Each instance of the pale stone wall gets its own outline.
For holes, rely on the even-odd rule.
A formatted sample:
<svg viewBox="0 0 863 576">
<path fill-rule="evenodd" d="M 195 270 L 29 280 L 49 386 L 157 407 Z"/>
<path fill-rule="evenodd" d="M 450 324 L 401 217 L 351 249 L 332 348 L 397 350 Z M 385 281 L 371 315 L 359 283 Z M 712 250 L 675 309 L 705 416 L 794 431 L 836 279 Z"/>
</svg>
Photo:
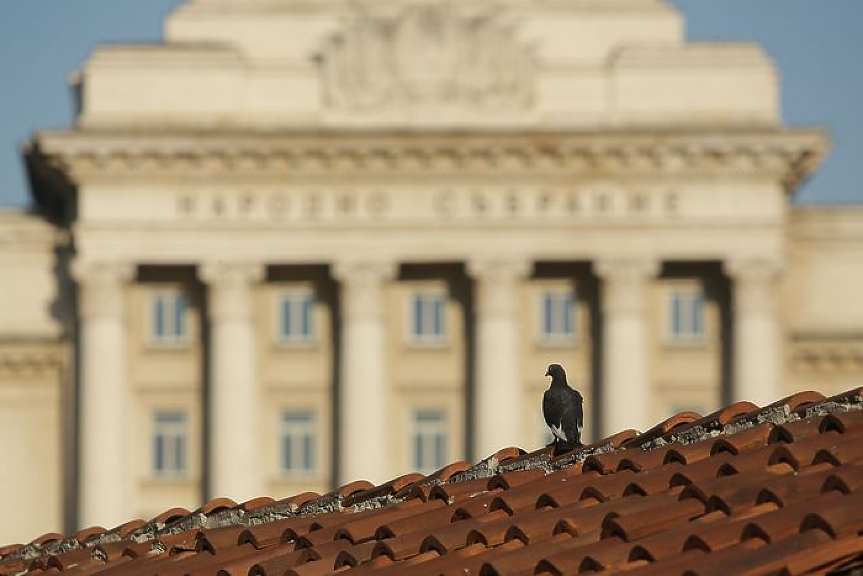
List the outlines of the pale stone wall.
<svg viewBox="0 0 863 576">
<path fill-rule="evenodd" d="M 68 408 L 65 386 L 69 384 L 66 351 L 60 340 L 61 330 L 55 250 L 59 239 L 53 228 L 38 217 L 17 211 L 0 211 L 0 453 L 3 461 L 0 467 L 0 491 L 4 496 L 4 515 L 0 527 L 0 542 L 25 541 L 45 532 L 63 530 L 63 499 L 64 478 L 68 471 L 63 454 Z"/>
<path fill-rule="evenodd" d="M 100 47 L 82 69 L 83 101 L 81 126 L 125 125 L 274 127 L 319 125 L 338 126 L 519 126 L 576 127 L 695 124 L 775 125 L 779 118 L 778 80 L 772 63 L 759 47 L 752 45 L 684 44 L 681 16 L 664 2 L 564 2 L 546 3 L 504 2 L 493 9 L 472 2 L 453 6 L 432 2 L 418 6 L 391 1 L 365 4 L 362 10 L 340 2 L 238 3 L 192 2 L 176 11 L 166 22 L 166 45 L 149 47 Z M 501 60 L 496 73 L 507 76 L 480 79 L 483 69 L 466 78 L 447 76 L 447 69 L 465 65 L 476 51 Z M 443 52 L 433 46 L 456 37 L 466 21 L 479 22 L 481 33 L 463 32 L 470 47 L 460 48 L 452 41 Z M 392 39 L 381 35 L 375 21 L 393 22 L 399 33 Z M 393 86 L 419 96 L 417 102 L 391 99 Z M 421 25 L 426 17 L 442 22 L 440 35 Z M 381 101 L 361 104 L 355 99 L 380 91 Z M 439 94 L 442 85 L 464 90 L 467 96 Z M 422 61 L 427 70 L 418 76 L 415 61 Z M 476 105 L 486 99 L 496 101 L 493 106 Z M 482 81 L 495 88 L 483 90 Z"/>
<path fill-rule="evenodd" d="M 334 346 L 335 338 L 333 322 L 335 289 L 327 280 L 325 268 L 301 275 L 276 277 L 259 285 L 256 296 L 257 356 L 261 394 L 261 414 L 258 439 L 262 447 L 259 473 L 263 473 L 267 494 L 276 497 L 285 497 L 307 491 L 322 491 L 333 483 L 333 420 Z M 279 419 L 285 410 L 308 410 L 315 414 L 316 437 L 315 454 L 315 473 L 308 477 L 287 477 L 281 473 L 279 465 Z M 316 295 L 316 302 L 313 313 L 314 337 L 308 344 L 286 345 L 278 339 L 278 296 L 295 290 L 310 290 Z"/>
<path fill-rule="evenodd" d="M 465 325 L 471 321 L 466 316 L 462 301 L 467 295 L 456 274 L 445 268 L 429 271 L 439 277 L 430 277 L 426 274 L 391 282 L 387 293 L 387 351 L 389 363 L 389 384 L 386 395 L 388 406 L 385 442 L 390 457 L 387 463 L 389 476 L 393 477 L 414 471 L 412 457 L 412 415 L 417 410 L 435 410 L 445 413 L 448 435 L 446 450 L 446 461 L 466 458 L 465 445 L 466 348 Z M 441 292 L 446 298 L 444 317 L 445 334 L 443 341 L 431 343 L 415 342 L 411 335 L 412 319 L 411 296 L 416 292 Z"/>
<path fill-rule="evenodd" d="M 156 273 L 142 277 L 125 291 L 126 306 L 125 311 L 127 342 L 127 376 L 131 393 L 131 412 L 126 431 L 132 455 L 131 463 L 135 489 L 131 495 L 136 515 L 150 517 L 172 506 L 195 508 L 199 505 L 203 435 L 202 391 L 204 342 L 201 310 L 204 305 L 203 292 L 191 279 Z M 188 474 L 178 478 L 154 478 L 153 418 L 156 411 L 182 410 L 188 415 Z M 183 342 L 161 343 L 153 341 L 152 297 L 167 290 L 179 290 L 188 295 L 189 303 L 185 319 L 188 336 Z"/>
<path fill-rule="evenodd" d="M 704 282 L 697 278 L 669 278 L 656 280 L 650 288 L 650 311 L 651 353 L 650 366 L 653 390 L 651 414 L 654 421 L 659 421 L 679 412 L 688 410 L 706 414 L 716 410 L 720 405 L 722 399 L 720 378 L 721 372 L 721 357 L 720 352 L 722 345 L 720 330 L 719 304 L 710 298 L 705 301 L 704 318 L 705 334 L 703 340 L 690 342 L 673 342 L 669 333 L 670 303 L 669 298 L 672 291 L 682 288 L 693 290 L 705 290 Z M 625 361 L 625 352 L 623 352 L 621 361 Z"/>
<path fill-rule="evenodd" d="M 789 225 L 789 263 L 783 287 L 783 305 L 785 312 L 788 378 L 786 391 L 816 389 L 825 393 L 836 392 L 859 386 L 863 383 L 863 274 L 863 208 L 856 206 L 802 207 L 791 210 Z"/>
<path fill-rule="evenodd" d="M 60 238 L 53 227 L 38 216 L 12 210 L 0 210 L 0 270 L 3 280 L 0 284 L 0 329 L 5 336 L 19 335 L 24 338 L 31 337 L 37 338 L 58 337 L 62 328 L 57 320 L 59 312 L 54 306 L 57 300 L 56 268 L 57 264 L 54 252 Z"/>
</svg>

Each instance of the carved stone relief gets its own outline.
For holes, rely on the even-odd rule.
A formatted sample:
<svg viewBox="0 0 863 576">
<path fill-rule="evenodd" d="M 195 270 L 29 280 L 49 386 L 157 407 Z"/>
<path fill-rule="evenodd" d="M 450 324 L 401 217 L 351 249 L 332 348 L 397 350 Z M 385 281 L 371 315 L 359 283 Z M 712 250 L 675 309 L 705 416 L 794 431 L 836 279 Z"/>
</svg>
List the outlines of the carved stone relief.
<svg viewBox="0 0 863 576">
<path fill-rule="evenodd" d="M 531 106 L 533 94 L 533 58 L 528 48 L 517 40 L 514 29 L 490 8 L 483 14 L 465 14 L 456 4 L 438 0 L 410 2 L 392 14 L 367 4 L 357 5 L 339 32 L 327 40 L 317 57 L 320 66 L 326 104 L 331 109 L 355 112 L 370 112 L 436 108 L 520 110 Z"/>
</svg>

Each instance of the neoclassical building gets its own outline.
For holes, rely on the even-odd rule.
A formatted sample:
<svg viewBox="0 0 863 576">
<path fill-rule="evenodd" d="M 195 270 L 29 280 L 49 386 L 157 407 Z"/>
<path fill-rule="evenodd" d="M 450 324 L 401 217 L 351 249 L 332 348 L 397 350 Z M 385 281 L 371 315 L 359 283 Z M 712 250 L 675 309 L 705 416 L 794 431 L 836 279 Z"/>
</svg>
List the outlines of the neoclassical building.
<svg viewBox="0 0 863 576">
<path fill-rule="evenodd" d="M 413 470 L 429 471 L 457 458 L 478 459 L 508 445 L 535 447 L 548 439 L 539 408 L 547 363 L 560 362 L 587 401 L 587 437 L 649 425 L 675 411 L 707 412 L 740 398 L 764 404 L 800 389 L 846 390 L 863 380 L 863 209 L 793 206 L 793 192 L 817 167 L 829 145 L 823 130 L 787 127 L 781 120 L 778 70 L 756 44 L 686 43 L 681 14 L 661 0 L 476 0 L 456 4 L 439 0 L 191 0 L 168 17 L 161 45 L 99 46 L 74 78 L 78 118 L 70 130 L 37 132 L 25 150 L 35 211 L 0 217 L 0 399 L 0 435 L 5 461 L 0 480 L 19 530 L 31 518 L 33 536 L 46 530 L 112 523 L 221 495 L 236 499 L 319 490 L 353 479 L 383 480 Z M 26 538 L 0 530 L 0 541 Z"/>
</svg>

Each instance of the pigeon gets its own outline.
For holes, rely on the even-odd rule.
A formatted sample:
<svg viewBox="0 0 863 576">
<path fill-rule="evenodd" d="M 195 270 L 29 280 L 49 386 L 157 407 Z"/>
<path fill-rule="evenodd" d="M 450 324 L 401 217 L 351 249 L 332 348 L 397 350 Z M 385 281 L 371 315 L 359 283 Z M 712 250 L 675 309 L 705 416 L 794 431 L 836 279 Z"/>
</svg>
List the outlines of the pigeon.
<svg viewBox="0 0 863 576">
<path fill-rule="evenodd" d="M 564 368 L 558 364 L 552 364 L 547 369 L 546 376 L 551 376 L 552 380 L 549 389 L 545 391 L 543 398 L 543 414 L 546 422 L 554 436 L 554 445 L 556 449 L 560 442 L 567 450 L 581 445 L 581 434 L 583 427 L 583 399 L 580 393 L 568 385 Z"/>
</svg>

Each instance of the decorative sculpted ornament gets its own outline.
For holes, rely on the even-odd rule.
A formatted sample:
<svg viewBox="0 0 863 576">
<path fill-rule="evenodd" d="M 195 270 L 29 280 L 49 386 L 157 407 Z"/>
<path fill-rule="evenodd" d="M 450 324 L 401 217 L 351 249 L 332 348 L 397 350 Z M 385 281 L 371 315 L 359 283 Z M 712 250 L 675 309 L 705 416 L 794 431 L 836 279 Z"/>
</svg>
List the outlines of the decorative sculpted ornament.
<svg viewBox="0 0 863 576">
<path fill-rule="evenodd" d="M 360 113 L 425 111 L 429 109 L 470 111 L 489 110 L 518 111 L 529 107 L 533 99 L 533 57 L 527 46 L 518 41 L 512 25 L 506 23 L 489 9 L 483 13 L 465 13 L 458 5 L 440 1 L 420 1 L 401 6 L 397 11 L 385 11 L 370 4 L 357 5 L 340 31 L 330 38 L 318 55 L 327 107 L 335 110 Z"/>
</svg>

